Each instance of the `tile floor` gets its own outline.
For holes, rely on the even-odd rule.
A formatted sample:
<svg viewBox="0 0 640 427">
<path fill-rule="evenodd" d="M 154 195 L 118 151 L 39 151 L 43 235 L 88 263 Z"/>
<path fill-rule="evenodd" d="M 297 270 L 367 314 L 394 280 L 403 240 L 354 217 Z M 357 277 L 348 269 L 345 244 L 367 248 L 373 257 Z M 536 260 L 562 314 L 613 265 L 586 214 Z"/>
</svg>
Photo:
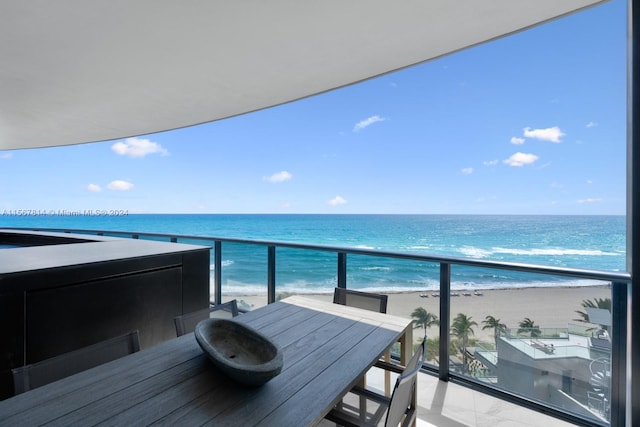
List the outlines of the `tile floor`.
<svg viewBox="0 0 640 427">
<path fill-rule="evenodd" d="M 548 427 L 565 427 L 574 425 L 544 414 L 502 400 L 457 384 L 439 381 L 436 377 L 421 373 L 418 377 L 418 427 L 523 427 L 543 426 Z"/>
</svg>

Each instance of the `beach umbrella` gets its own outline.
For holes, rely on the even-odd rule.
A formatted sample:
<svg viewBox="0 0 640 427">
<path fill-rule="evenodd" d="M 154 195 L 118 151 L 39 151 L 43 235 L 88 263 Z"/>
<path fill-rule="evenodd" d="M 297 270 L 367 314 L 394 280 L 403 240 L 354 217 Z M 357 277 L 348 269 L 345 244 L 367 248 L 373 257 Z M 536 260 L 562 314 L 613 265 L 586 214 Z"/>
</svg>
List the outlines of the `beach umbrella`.
<svg viewBox="0 0 640 427">
<path fill-rule="evenodd" d="M 285 1 L 159 0 L 27 0 L 0 2 L 0 150 L 73 144 L 142 135 L 226 118 L 303 98 L 394 71 L 507 35 L 601 2 L 597 0 L 455 0 L 405 0 L 401 1 L 363 0 Z"/>
</svg>

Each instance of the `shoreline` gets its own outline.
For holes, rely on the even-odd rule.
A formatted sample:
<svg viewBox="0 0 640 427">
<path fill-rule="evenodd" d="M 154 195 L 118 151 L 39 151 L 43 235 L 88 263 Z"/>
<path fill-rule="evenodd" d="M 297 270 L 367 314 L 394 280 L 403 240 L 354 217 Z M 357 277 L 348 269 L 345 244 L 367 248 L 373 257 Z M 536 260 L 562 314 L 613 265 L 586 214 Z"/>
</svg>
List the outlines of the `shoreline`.
<svg viewBox="0 0 640 427">
<path fill-rule="evenodd" d="M 493 342 L 493 329 L 482 329 L 485 317 L 489 315 L 498 319 L 510 328 L 518 328 L 518 324 L 526 317 L 531 319 L 541 328 L 567 328 L 569 324 L 590 325 L 576 320 L 580 317 L 575 311 L 584 311 L 581 303 L 585 300 L 592 300 L 596 298 L 611 298 L 611 288 L 607 285 L 596 286 L 560 287 L 538 287 L 479 290 L 481 296 L 469 291 L 469 296 L 464 296 L 462 291 L 456 291 L 460 296 L 451 296 L 450 311 L 452 319 L 459 313 L 463 313 L 478 324 L 473 328 L 474 334 L 470 337 L 484 341 Z M 387 313 L 403 317 L 410 317 L 413 310 L 419 307 L 439 316 L 440 297 L 433 297 L 434 291 L 388 293 L 388 302 Z M 266 304 L 266 295 L 231 295 L 223 297 L 225 301 L 234 298 L 256 308 Z M 329 293 L 319 294 L 301 294 L 301 295 L 325 301 L 332 301 L 333 295 Z M 438 326 L 427 329 L 428 336 L 433 337 L 438 335 Z M 421 337 L 423 330 L 415 330 L 414 337 Z"/>
</svg>

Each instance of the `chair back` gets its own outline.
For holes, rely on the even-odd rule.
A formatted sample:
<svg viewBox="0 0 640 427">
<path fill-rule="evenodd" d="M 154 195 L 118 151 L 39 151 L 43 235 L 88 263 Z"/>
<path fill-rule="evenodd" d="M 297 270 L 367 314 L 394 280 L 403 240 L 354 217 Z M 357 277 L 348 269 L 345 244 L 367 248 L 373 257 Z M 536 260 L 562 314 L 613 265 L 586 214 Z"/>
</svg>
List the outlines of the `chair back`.
<svg viewBox="0 0 640 427">
<path fill-rule="evenodd" d="M 415 383 L 417 379 L 417 375 L 421 368 L 424 362 L 426 350 L 426 342 L 424 339 L 419 348 L 418 348 L 401 374 L 397 379 L 390 401 L 385 424 L 386 427 L 397 427 L 410 406 L 412 406 L 412 400 Z M 414 416 L 415 408 L 412 409 L 414 413 L 407 416 L 411 417 Z"/>
<path fill-rule="evenodd" d="M 388 296 L 383 294 L 379 294 L 352 290 L 336 287 L 334 291 L 334 295 L 333 302 L 337 304 L 345 305 L 382 313 L 387 313 L 387 302 Z"/>
<path fill-rule="evenodd" d="M 138 351 L 140 350 L 139 337 L 139 331 L 135 330 L 127 334 L 113 338 L 57 356 L 12 370 L 15 394 L 19 394 L 105 363 Z"/>
<path fill-rule="evenodd" d="M 230 318 L 238 316 L 239 313 L 236 299 L 223 303 L 209 307 L 209 308 L 190 313 L 175 317 L 174 320 L 177 337 L 194 331 L 197 323 L 208 318 Z"/>
</svg>

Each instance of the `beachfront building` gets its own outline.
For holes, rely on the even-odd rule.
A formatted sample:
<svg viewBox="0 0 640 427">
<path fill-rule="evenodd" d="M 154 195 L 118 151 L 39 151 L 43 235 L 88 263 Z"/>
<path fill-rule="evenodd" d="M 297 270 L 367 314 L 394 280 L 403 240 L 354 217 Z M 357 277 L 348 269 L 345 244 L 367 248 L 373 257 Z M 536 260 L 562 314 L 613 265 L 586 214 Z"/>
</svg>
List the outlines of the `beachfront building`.
<svg viewBox="0 0 640 427">
<path fill-rule="evenodd" d="M 508 329 L 499 333 L 495 350 L 476 348 L 474 355 L 487 369 L 482 378 L 495 384 L 502 388 L 533 398 L 590 418 L 596 418 L 608 423 L 610 415 L 611 342 L 602 332 L 571 324 L 568 328 L 542 328 L 533 338 L 529 332 Z"/>
<path fill-rule="evenodd" d="M 286 1 L 253 2 L 249 12 L 244 2 L 172 2 L 140 1 L 114 8 L 112 2 L 92 3 L 71 0 L 66 2 L 11 2 L 0 7 L 0 32 L 4 35 L 0 55 L 8 65 L 0 68 L 0 150 L 35 148 L 107 140 L 157 132 L 234 116 L 299 99 L 426 61 L 601 3 L 594 0 L 539 0 L 523 3 L 508 0 L 452 2 L 446 1 L 406 2 L 363 1 L 293 5 Z M 640 323 L 640 299 L 635 276 L 640 257 L 640 161 L 638 114 L 640 55 L 636 54 L 640 1 L 630 0 L 630 58 L 628 166 L 628 230 L 627 271 L 621 273 L 576 271 L 539 267 L 475 263 L 484 268 L 520 269 L 526 272 L 558 274 L 611 282 L 613 304 L 609 360 L 603 335 L 581 343 L 569 334 L 553 338 L 500 336 L 493 360 L 497 382 L 525 397 L 515 401 L 521 405 L 546 410 L 545 402 L 556 403 L 550 410 L 557 416 L 592 425 L 637 425 L 640 421 L 640 336 L 632 328 Z M 440 337 L 443 344 L 450 340 L 450 282 L 452 265 L 474 265 L 473 261 L 423 257 L 422 261 L 438 262 L 441 273 Z M 269 302 L 275 301 L 275 244 L 269 246 Z M 346 286 L 346 250 L 338 250 L 338 285 Z M 444 382 L 455 376 L 444 362 L 436 373 Z M 25 303 L 17 297 L 10 307 L 20 317 Z M 219 240 L 215 242 L 216 275 L 220 270 Z M 449 360 L 448 345 L 440 345 L 440 360 Z M 603 389 L 594 383 L 603 376 L 610 378 Z M 220 303 L 221 290 L 217 278 L 215 302 Z M 146 67 L 127 67 L 121 65 L 141 63 Z M 578 416 L 584 409 L 589 419 Z M 603 421 L 592 419 L 596 413 Z"/>
</svg>

